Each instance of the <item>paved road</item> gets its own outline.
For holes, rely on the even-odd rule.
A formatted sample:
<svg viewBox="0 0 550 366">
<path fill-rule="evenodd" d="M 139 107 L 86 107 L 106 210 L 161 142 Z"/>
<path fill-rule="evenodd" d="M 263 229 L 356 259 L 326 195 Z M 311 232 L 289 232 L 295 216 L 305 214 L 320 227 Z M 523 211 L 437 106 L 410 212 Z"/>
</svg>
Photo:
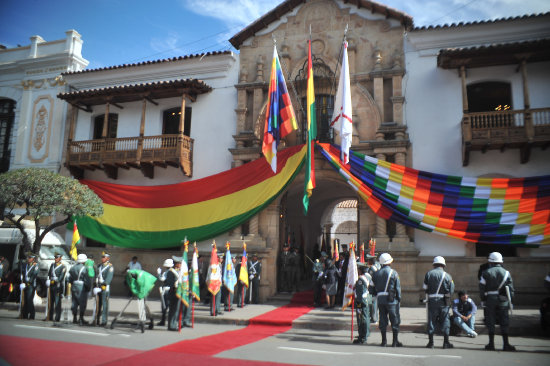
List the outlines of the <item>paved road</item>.
<svg viewBox="0 0 550 366">
<path fill-rule="evenodd" d="M 399 349 L 378 347 L 381 340 L 379 331 L 375 325 L 371 326 L 371 335 L 367 345 L 358 346 L 350 343 L 349 314 L 334 310 L 316 309 L 296 320 L 291 330 L 253 343 L 217 354 L 214 359 L 223 358 L 311 365 L 362 365 L 373 359 L 385 365 L 492 365 L 496 366 L 517 365 L 541 365 L 550 364 L 550 338 L 534 337 L 537 317 L 536 309 L 525 309 L 516 311 L 515 332 L 524 335 L 511 337 L 511 341 L 518 349 L 517 353 L 489 352 L 482 350 L 488 339 L 482 328 L 479 338 L 450 337 L 455 346 L 452 350 L 441 350 L 442 337 L 436 337 L 436 349 L 424 349 L 428 337 L 422 332 L 425 314 L 423 308 L 403 308 L 402 313 L 403 330 L 399 339 L 407 346 Z M 96 327 L 80 327 L 69 323 L 55 328 L 51 322 L 23 320 L 17 319 L 17 308 L 12 304 L 4 304 L 0 309 L 0 335 L 79 343 L 132 350 L 147 351 L 183 340 L 193 339 L 243 328 L 249 319 L 277 308 L 280 304 L 253 305 L 213 318 L 209 316 L 206 305 L 197 305 L 197 322 L 194 329 L 184 328 L 181 333 L 170 332 L 163 328 L 157 327 L 144 333 L 134 328 L 122 325 L 111 329 Z M 128 299 L 114 298 L 111 304 L 111 320 L 128 303 Z M 150 302 L 151 311 L 156 314 L 159 303 Z M 8 365 L 2 358 L 2 347 L 0 343 L 0 366 Z M 497 347 L 502 347 L 502 339 L 497 335 L 496 342 Z M 37 313 L 37 318 L 42 318 L 44 313 Z M 127 310 L 132 314 L 134 305 Z M 391 332 L 387 335 L 391 341 Z"/>
</svg>

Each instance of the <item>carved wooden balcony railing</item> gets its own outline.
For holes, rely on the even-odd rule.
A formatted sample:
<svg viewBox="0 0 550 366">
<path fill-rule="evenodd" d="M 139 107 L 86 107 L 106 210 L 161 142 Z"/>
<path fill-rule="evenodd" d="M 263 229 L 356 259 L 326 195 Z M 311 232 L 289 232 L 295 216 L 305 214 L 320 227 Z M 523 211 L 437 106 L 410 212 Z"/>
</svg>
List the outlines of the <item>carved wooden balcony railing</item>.
<svg viewBox="0 0 550 366">
<path fill-rule="evenodd" d="M 165 135 L 137 137 L 114 138 L 80 141 L 70 141 L 68 145 L 67 164 L 74 177 L 83 178 L 84 170 L 103 169 L 110 178 L 117 179 L 118 168 L 128 169 L 133 168 L 140 169 L 146 177 L 154 178 L 154 166 L 165 167 L 169 166 L 180 167 L 185 175 L 192 176 L 192 163 L 193 141 L 190 137 L 180 134 Z"/>
<path fill-rule="evenodd" d="M 550 108 L 541 108 L 537 109 L 515 110 L 471 113 L 464 113 L 462 121 L 462 140 L 463 166 L 468 166 L 470 151 L 484 151 L 495 149 L 503 151 L 508 148 L 520 148 L 520 160 L 522 164 L 529 161 L 531 147 L 541 147 L 544 151 L 550 144 Z"/>
</svg>

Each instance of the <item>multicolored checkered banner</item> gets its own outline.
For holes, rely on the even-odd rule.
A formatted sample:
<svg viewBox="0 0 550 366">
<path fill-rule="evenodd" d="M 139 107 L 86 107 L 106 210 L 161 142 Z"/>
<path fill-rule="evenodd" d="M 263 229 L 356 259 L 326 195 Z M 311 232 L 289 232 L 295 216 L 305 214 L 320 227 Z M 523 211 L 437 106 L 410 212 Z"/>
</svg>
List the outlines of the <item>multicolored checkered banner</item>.
<svg viewBox="0 0 550 366">
<path fill-rule="evenodd" d="M 323 154 L 334 167 L 358 193 L 378 216 L 418 229 L 473 242 L 492 244 L 529 245 L 550 244 L 550 176 L 543 176 L 523 178 L 473 178 L 436 174 L 413 169 L 373 158 L 350 150 L 350 165 L 342 165 L 339 147 L 327 144 L 317 144 Z"/>
</svg>

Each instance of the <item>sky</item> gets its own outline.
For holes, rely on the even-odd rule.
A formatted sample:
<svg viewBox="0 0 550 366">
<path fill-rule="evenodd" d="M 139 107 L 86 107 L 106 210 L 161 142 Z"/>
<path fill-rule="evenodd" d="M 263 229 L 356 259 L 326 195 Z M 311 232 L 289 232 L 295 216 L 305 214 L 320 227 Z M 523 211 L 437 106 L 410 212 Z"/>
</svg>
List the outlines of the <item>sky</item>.
<svg viewBox="0 0 550 366">
<path fill-rule="evenodd" d="M 9 48 L 29 45 L 31 35 L 40 35 L 46 42 L 65 38 L 65 30 L 74 29 L 81 34 L 83 42 L 82 56 L 89 61 L 88 69 L 98 68 L 214 51 L 234 50 L 227 40 L 258 18 L 278 5 L 283 0 L 68 0 L 0 0 L 0 44 Z M 523 15 L 550 12 L 550 0 L 379 0 L 378 2 L 413 16 L 415 26 L 436 25 L 496 19 Z"/>
</svg>

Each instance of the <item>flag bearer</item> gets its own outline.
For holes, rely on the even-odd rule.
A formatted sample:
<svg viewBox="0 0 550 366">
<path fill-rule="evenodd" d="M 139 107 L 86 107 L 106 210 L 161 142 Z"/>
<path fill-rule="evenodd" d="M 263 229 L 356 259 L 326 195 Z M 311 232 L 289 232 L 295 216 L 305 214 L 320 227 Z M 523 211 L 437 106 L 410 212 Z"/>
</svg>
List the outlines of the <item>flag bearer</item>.
<svg viewBox="0 0 550 366">
<path fill-rule="evenodd" d="M 514 293 L 513 281 L 510 272 L 503 268 L 503 260 L 502 255 L 498 252 L 493 252 L 488 256 L 489 268 L 482 273 L 479 284 L 481 301 L 485 303 L 485 321 L 489 334 L 489 343 L 485 347 L 486 350 L 495 350 L 494 342 L 495 328 L 495 324 L 499 322 L 503 341 L 503 351 L 516 351 L 515 347 L 509 344 L 508 332 L 509 322 L 508 310 L 512 308 L 512 300 Z"/>
<path fill-rule="evenodd" d="M 21 271 L 21 280 L 20 289 L 22 293 L 21 300 L 22 301 L 21 308 L 21 315 L 23 319 L 35 319 L 35 309 L 33 301 L 36 289 L 36 280 L 39 270 L 36 260 L 36 255 L 30 252 L 27 256 L 27 263 L 23 264 Z"/>
<path fill-rule="evenodd" d="M 370 319 L 368 302 L 369 288 L 373 286 L 372 278 L 368 272 L 368 268 L 366 264 L 358 262 L 357 264 L 360 275 L 355 285 L 355 303 L 358 328 L 358 337 L 352 342 L 355 344 L 365 344 L 370 334 Z"/>
<path fill-rule="evenodd" d="M 106 326 L 108 317 L 109 308 L 110 286 L 113 279 L 114 273 L 114 268 L 110 261 L 111 254 L 103 252 L 102 256 L 101 263 L 98 268 L 97 281 L 99 291 L 99 302 L 98 307 L 97 322 L 99 325 Z"/>
<path fill-rule="evenodd" d="M 444 258 L 440 256 L 436 256 L 433 261 L 433 269 L 426 273 L 423 286 L 428 298 L 428 331 L 429 341 L 426 348 L 434 348 L 433 338 L 436 324 L 440 328 L 444 336 L 443 349 L 453 348 L 453 345 L 449 342 L 450 320 L 449 312 L 451 299 L 454 289 L 454 283 L 450 274 L 446 273 L 444 270 L 446 263 Z"/>
<path fill-rule="evenodd" d="M 49 303 L 49 312 L 48 317 L 56 322 L 60 321 L 62 306 L 61 308 L 62 298 L 65 287 L 65 279 L 67 270 L 65 265 L 61 263 L 62 255 L 57 252 L 54 256 L 54 263 L 52 263 L 49 269 L 46 283 L 49 293 L 48 299 Z"/>
<path fill-rule="evenodd" d="M 381 253 L 379 260 L 382 268 L 376 272 L 373 279 L 374 285 L 374 293 L 377 297 L 379 314 L 379 328 L 381 332 L 382 340 L 380 346 L 385 347 L 387 343 L 386 330 L 388 323 L 388 318 L 391 323 L 393 338 L 392 347 L 403 347 L 402 343 L 398 341 L 398 337 L 400 321 L 400 306 L 401 292 L 400 281 L 398 273 L 390 267 L 393 259 L 389 253 Z"/>
</svg>

